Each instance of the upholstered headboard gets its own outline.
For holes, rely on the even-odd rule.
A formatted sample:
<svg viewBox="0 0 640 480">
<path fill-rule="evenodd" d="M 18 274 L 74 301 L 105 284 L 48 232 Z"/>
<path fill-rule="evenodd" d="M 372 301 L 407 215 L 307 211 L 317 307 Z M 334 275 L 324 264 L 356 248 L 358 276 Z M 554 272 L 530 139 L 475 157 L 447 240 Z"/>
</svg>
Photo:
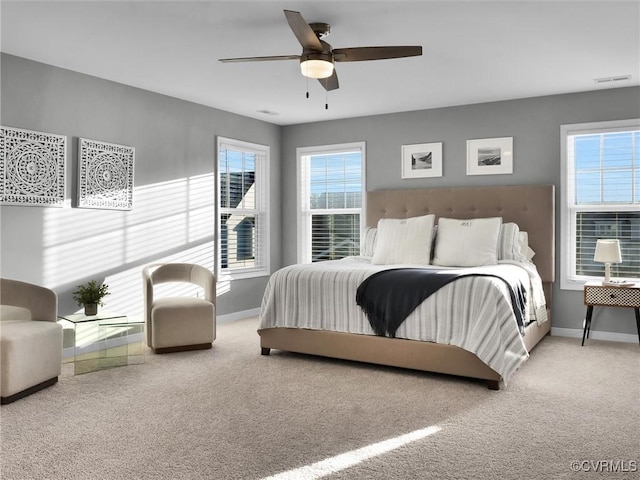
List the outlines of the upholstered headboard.
<svg viewBox="0 0 640 480">
<path fill-rule="evenodd" d="M 463 219 L 485 217 L 502 217 L 504 222 L 516 222 L 522 231 L 528 231 L 529 244 L 536 253 L 533 260 L 543 281 L 547 283 L 555 282 L 555 194 L 553 185 L 536 186 L 466 187 L 367 191 L 366 224 L 375 227 L 380 218 L 405 218 L 430 214 L 435 214 L 437 218 L 442 217 Z"/>
</svg>

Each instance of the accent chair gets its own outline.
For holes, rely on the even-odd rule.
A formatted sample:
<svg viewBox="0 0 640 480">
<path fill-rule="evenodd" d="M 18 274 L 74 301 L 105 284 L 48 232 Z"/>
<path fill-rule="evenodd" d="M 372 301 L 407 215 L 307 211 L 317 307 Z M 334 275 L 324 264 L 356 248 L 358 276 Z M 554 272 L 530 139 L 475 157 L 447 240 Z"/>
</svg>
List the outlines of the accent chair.
<svg viewBox="0 0 640 480">
<path fill-rule="evenodd" d="M 216 278 L 210 270 L 200 265 L 184 263 L 169 263 L 157 265 L 151 265 L 144 267 L 142 272 L 145 307 L 146 344 L 156 353 L 164 353 L 211 348 L 216 336 Z M 192 296 L 158 296 L 155 287 L 160 284 L 170 282 L 185 282 L 200 286 L 203 291 L 203 298 Z"/>
<path fill-rule="evenodd" d="M 62 359 L 63 331 L 62 326 L 57 323 L 57 295 L 53 290 L 26 282 L 2 278 L 0 284 L 0 403 L 7 404 L 31 394 L 56 383 L 61 372 Z"/>
</svg>

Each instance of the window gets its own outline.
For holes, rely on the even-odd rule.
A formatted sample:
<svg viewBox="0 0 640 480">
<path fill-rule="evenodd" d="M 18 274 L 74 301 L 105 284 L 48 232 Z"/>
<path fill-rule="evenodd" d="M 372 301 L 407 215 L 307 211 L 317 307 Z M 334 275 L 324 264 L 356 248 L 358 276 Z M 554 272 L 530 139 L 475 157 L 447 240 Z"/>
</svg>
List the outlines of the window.
<svg viewBox="0 0 640 480">
<path fill-rule="evenodd" d="M 217 271 L 219 275 L 223 273 L 231 274 L 233 278 L 260 276 L 269 274 L 268 224 L 267 205 L 269 147 L 218 137 L 218 214 Z"/>
<path fill-rule="evenodd" d="M 612 276 L 623 278 L 640 278 L 640 119 L 622 121 L 567 125 L 561 127 L 563 188 L 562 203 L 562 241 L 561 287 L 565 289 L 581 289 L 585 281 L 604 277 L 604 265 L 593 260 L 597 238 L 619 238 L 622 254 L 622 263 L 610 266 Z"/>
<path fill-rule="evenodd" d="M 299 198 L 298 262 L 305 263 L 337 259 L 352 255 L 359 255 L 360 249 L 359 243 L 361 226 L 361 213 L 363 209 L 365 149 L 364 143 L 349 144 L 297 149 Z"/>
</svg>

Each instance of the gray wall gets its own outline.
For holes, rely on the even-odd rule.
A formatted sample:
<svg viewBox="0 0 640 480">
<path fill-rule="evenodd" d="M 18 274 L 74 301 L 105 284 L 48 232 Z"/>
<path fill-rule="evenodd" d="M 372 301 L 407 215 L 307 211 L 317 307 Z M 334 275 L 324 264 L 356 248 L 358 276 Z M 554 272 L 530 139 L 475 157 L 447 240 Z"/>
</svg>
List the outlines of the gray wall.
<svg viewBox="0 0 640 480">
<path fill-rule="evenodd" d="M 141 312 L 140 266 L 157 261 L 192 258 L 205 264 L 213 262 L 215 234 L 213 178 L 216 134 L 271 146 L 271 269 L 296 262 L 296 147 L 363 141 L 367 144 L 367 189 L 506 184 L 555 184 L 560 201 L 560 124 L 640 117 L 640 89 L 636 87 L 472 105 L 282 127 L 4 54 L 1 56 L 1 124 L 68 136 L 67 169 L 67 205 L 63 208 L 1 206 L 0 275 L 48 285 L 59 293 L 61 314 L 76 310 L 70 293 L 79 282 L 96 277 L 110 281 L 114 292 L 107 305 L 134 314 Z M 70 208 L 75 205 L 78 136 L 136 147 L 134 210 L 127 212 Z M 513 136 L 514 140 L 514 175 L 466 176 L 466 139 Z M 443 178 L 403 180 L 400 174 L 400 149 L 403 144 L 443 142 Z M 222 284 L 218 301 L 220 315 L 259 308 L 266 277 Z M 554 327 L 580 328 L 584 314 L 581 291 L 561 291 L 557 285 L 554 294 Z M 622 309 L 596 309 L 593 330 L 635 334 L 632 311 Z M 563 234 L 558 223 L 558 243 Z"/>
<path fill-rule="evenodd" d="M 1 232 L 1 276 L 48 285 L 59 294 L 61 315 L 77 310 L 70 293 L 78 283 L 94 278 L 108 281 L 113 293 L 107 300 L 107 307 L 133 315 L 142 313 L 141 270 L 142 265 L 164 260 L 193 261 L 213 266 L 215 231 L 215 199 L 214 176 L 216 135 L 223 136 L 271 146 L 271 222 L 272 266 L 280 265 L 280 127 L 207 107 L 16 57 L 1 54 L 1 125 L 67 135 L 66 194 L 69 204 L 64 208 L 0 206 Z M 82 137 L 135 147 L 134 207 L 132 211 L 112 211 L 75 208 L 77 172 L 77 137 Z M 218 300 L 219 315 L 259 307 L 267 277 L 222 284 Z"/>
<path fill-rule="evenodd" d="M 294 219 L 296 214 L 296 148 L 319 145 L 358 141 L 365 141 L 367 154 L 366 177 L 367 189 L 404 188 L 524 184 L 554 184 L 556 188 L 557 221 L 556 256 L 559 265 L 560 239 L 564 233 L 560 227 L 560 125 L 564 124 L 634 118 L 640 117 L 640 87 L 616 89 L 479 104 L 290 126 L 284 127 L 283 137 L 282 182 L 282 218 Z M 514 173 L 510 175 L 466 176 L 466 140 L 493 137 L 514 137 Z M 401 145 L 443 141 L 443 178 L 402 180 L 400 166 Z M 585 311 L 582 301 L 582 292 L 561 290 L 557 281 L 553 301 L 553 327 L 581 329 Z M 595 309 L 592 330 L 636 334 L 633 311 L 626 309 Z M 292 221 L 283 223 L 284 265 L 296 262 L 296 224 Z M 556 271 L 559 280 L 559 266 Z"/>
</svg>

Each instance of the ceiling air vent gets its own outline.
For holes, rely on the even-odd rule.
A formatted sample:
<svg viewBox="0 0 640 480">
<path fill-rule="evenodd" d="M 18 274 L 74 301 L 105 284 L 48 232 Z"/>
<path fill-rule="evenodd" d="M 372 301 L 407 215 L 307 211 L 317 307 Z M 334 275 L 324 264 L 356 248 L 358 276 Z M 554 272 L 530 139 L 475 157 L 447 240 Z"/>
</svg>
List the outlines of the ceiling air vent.
<svg viewBox="0 0 640 480">
<path fill-rule="evenodd" d="M 595 84 L 603 84 L 619 82 L 623 81 L 627 81 L 631 79 L 631 75 L 622 75 L 620 76 L 606 77 L 594 79 Z"/>
</svg>

